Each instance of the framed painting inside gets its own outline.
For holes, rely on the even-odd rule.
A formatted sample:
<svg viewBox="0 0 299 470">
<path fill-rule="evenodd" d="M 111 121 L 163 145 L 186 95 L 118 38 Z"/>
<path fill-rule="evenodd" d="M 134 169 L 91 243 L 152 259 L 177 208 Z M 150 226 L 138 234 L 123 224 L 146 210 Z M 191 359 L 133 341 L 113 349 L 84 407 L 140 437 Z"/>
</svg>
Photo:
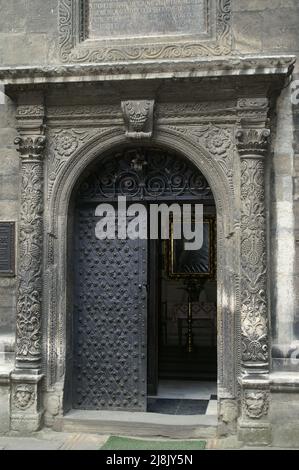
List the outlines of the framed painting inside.
<svg viewBox="0 0 299 470">
<path fill-rule="evenodd" d="M 185 243 L 189 241 L 183 238 L 179 239 L 174 239 L 173 221 L 170 222 L 170 239 L 168 245 L 168 276 L 173 279 L 184 278 L 190 277 L 211 279 L 215 278 L 216 269 L 215 256 L 216 251 L 215 242 L 215 217 L 205 217 L 203 224 L 203 243 L 201 248 L 197 250 L 185 250 Z"/>
</svg>

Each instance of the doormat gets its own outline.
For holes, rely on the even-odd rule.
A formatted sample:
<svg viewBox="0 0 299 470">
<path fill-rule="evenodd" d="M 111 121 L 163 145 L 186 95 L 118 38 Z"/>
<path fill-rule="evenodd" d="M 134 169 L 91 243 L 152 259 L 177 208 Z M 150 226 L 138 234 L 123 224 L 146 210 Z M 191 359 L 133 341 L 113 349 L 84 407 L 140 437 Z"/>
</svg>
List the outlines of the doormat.
<svg viewBox="0 0 299 470">
<path fill-rule="evenodd" d="M 183 441 L 178 440 L 164 441 L 148 440 L 125 438 L 121 437 L 111 436 L 100 450 L 204 450 L 206 445 L 206 441 L 197 440 Z"/>
</svg>

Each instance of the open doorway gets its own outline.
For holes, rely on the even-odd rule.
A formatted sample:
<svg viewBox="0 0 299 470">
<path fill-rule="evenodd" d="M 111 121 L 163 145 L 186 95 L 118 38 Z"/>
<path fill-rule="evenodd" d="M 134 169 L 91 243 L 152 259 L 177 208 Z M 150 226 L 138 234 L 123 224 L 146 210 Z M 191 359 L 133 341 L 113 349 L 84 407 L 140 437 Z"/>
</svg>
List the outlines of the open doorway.
<svg viewBox="0 0 299 470">
<path fill-rule="evenodd" d="M 153 412 L 182 415 L 187 414 L 217 414 L 217 292 L 216 269 L 216 221 L 215 206 L 204 206 L 204 237 L 202 249 L 195 251 L 184 252 L 182 241 L 172 240 L 161 240 L 151 243 L 149 251 L 149 278 L 150 282 L 148 339 L 149 343 L 148 360 L 148 411 Z"/>
</svg>

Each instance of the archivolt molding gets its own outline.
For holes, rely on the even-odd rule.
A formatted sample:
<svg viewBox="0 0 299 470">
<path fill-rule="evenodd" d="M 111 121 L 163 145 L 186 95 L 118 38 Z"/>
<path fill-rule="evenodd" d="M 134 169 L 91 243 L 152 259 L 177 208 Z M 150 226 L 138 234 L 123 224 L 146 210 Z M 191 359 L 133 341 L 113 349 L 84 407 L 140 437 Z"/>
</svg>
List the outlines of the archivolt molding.
<svg viewBox="0 0 299 470">
<path fill-rule="evenodd" d="M 68 157 L 58 173 L 54 183 L 48 205 L 46 227 L 46 254 L 48 262 L 46 268 L 45 298 L 46 308 L 49 312 L 48 327 L 49 335 L 55 336 L 48 339 L 47 363 L 46 365 L 48 386 L 63 379 L 65 368 L 66 336 L 66 323 L 67 301 L 66 295 L 67 269 L 66 261 L 67 245 L 67 222 L 69 202 L 75 184 L 85 168 L 97 158 L 127 143 L 123 127 L 117 127 L 103 133 L 94 135 L 85 143 Z M 224 277 L 232 244 L 231 237 L 235 229 L 234 223 L 235 203 L 227 175 L 212 154 L 193 139 L 172 128 L 159 126 L 156 131 L 150 145 L 156 145 L 179 153 L 190 159 L 202 172 L 207 179 L 214 194 L 217 209 L 218 219 L 219 277 L 219 296 L 223 296 L 226 290 L 226 298 L 235 299 L 234 274 Z M 227 360 L 220 356 L 219 376 L 223 383 L 222 389 L 226 396 L 234 397 L 236 392 L 235 363 L 235 355 L 234 350 L 236 342 L 234 327 L 234 315 L 235 301 L 230 300 L 225 312 L 221 312 L 219 335 L 220 341 L 219 354 L 224 350 L 228 355 L 228 363 L 222 364 Z M 228 150 L 227 140 L 228 136 L 224 129 L 223 140 L 223 149 Z M 230 337 L 227 346 L 223 344 L 226 337 Z M 221 144 L 218 151 L 221 155 L 222 149 Z M 57 334 L 57 323 L 61 329 Z M 61 293 L 60 299 L 57 298 L 57 292 Z"/>
<path fill-rule="evenodd" d="M 211 186 L 215 198 L 218 202 L 220 212 L 227 202 L 231 216 L 233 212 L 233 198 L 228 181 L 227 174 L 218 163 L 218 155 L 224 153 L 228 153 L 228 148 L 232 148 L 232 141 L 230 140 L 233 131 L 223 130 L 217 127 L 209 127 L 207 133 L 220 133 L 219 143 L 217 139 L 209 139 L 211 147 L 214 145 L 217 150 L 216 157 L 205 148 L 205 140 L 199 140 L 192 139 L 192 133 L 182 132 L 181 128 L 176 128 L 169 126 L 159 126 L 154 137 L 151 141 L 152 144 L 162 145 L 179 152 L 192 160 L 193 163 L 201 170 Z M 52 214 L 57 214 L 57 202 L 63 200 L 67 206 L 71 191 L 75 183 L 83 171 L 99 154 L 103 154 L 114 147 L 118 145 L 128 144 L 123 128 L 116 127 L 111 129 L 103 129 L 102 132 L 97 130 L 88 135 L 87 141 L 82 145 L 66 160 L 57 173 L 53 187 L 51 200 L 49 201 Z M 227 230 L 227 236 L 234 231 L 234 226 L 232 222 Z M 229 219 L 234 220 L 233 215 Z M 190 150 L 188 153 L 188 146 Z"/>
</svg>

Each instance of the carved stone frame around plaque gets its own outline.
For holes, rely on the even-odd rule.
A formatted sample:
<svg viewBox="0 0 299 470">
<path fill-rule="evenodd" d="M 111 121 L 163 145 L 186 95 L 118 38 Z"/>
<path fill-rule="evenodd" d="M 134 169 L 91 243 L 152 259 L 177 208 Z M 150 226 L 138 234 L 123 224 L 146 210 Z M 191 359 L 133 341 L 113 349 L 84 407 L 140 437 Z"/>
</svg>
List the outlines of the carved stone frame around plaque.
<svg viewBox="0 0 299 470">
<path fill-rule="evenodd" d="M 181 34 L 132 38 L 134 37 L 112 39 L 108 38 L 94 39 L 88 38 L 88 26 L 86 9 L 87 1 L 83 0 L 59 0 L 59 54 L 62 62 L 77 63 L 93 62 L 94 63 L 137 60 L 156 60 L 196 58 L 212 56 L 223 56 L 231 54 L 232 47 L 231 26 L 231 0 L 205 0 L 207 31 L 189 35 Z"/>
</svg>

